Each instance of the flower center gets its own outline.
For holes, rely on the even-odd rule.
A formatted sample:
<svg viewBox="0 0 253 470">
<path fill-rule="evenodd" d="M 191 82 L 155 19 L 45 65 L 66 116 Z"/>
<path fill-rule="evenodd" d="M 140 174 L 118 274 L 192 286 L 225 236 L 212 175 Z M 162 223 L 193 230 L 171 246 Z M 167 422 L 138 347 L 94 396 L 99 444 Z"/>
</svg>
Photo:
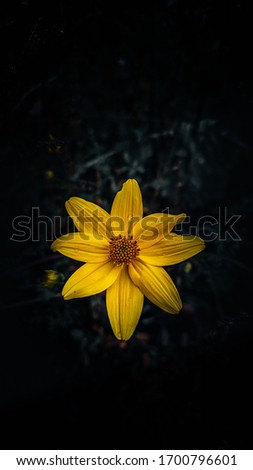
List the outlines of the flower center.
<svg viewBox="0 0 253 470">
<path fill-rule="evenodd" d="M 113 262 L 115 264 L 120 265 L 123 263 L 129 264 L 135 257 L 139 255 L 139 249 L 136 241 L 133 240 L 132 237 L 129 238 L 120 236 L 114 238 L 110 241 L 109 252 L 109 257 Z"/>
</svg>

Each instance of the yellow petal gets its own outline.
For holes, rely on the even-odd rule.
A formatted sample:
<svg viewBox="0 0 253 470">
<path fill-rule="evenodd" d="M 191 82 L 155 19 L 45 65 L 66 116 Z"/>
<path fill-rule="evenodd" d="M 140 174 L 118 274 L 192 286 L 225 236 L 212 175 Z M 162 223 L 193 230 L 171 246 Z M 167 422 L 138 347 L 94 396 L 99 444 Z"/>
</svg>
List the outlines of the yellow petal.
<svg viewBox="0 0 253 470">
<path fill-rule="evenodd" d="M 174 314 L 178 313 L 181 310 L 182 306 L 181 300 L 177 289 L 169 275 L 163 268 L 149 265 L 136 260 L 129 264 L 129 273 L 131 278 L 134 283 L 151 302 L 167 312 Z"/>
<path fill-rule="evenodd" d="M 117 279 L 107 290 L 106 295 L 106 302 L 109 319 L 114 333 L 117 339 L 122 340 L 128 340 L 132 335 L 138 323 L 142 310 L 144 297 L 139 288 L 135 286 L 129 276 L 127 267 L 124 267 Z"/>
<path fill-rule="evenodd" d="M 159 266 L 164 266 L 176 264 L 181 262 L 193 256 L 202 251 L 205 247 L 204 241 L 200 238 L 196 236 L 191 236 L 179 235 L 174 233 L 170 233 L 165 240 L 164 238 L 156 243 L 150 247 L 141 249 L 138 259 L 140 259 L 144 262 L 152 265 Z"/>
<path fill-rule="evenodd" d="M 88 234 L 80 232 L 75 232 L 68 234 L 64 235 L 57 239 L 52 243 L 51 248 L 53 251 L 57 251 L 70 258 L 80 261 L 84 262 L 99 263 L 105 263 L 109 258 L 109 245 L 108 241 L 104 239 L 98 241 L 93 234 Z"/>
<path fill-rule="evenodd" d="M 143 216 L 143 208 L 141 191 L 137 182 L 135 179 L 128 179 L 123 185 L 122 189 L 117 193 L 114 199 L 111 210 L 111 215 L 112 227 L 114 235 L 116 236 L 120 234 L 124 236 L 131 235 L 132 229 L 134 224 L 138 222 Z"/>
<path fill-rule="evenodd" d="M 66 209 L 68 213 L 72 218 L 75 225 L 78 230 L 87 234 L 91 234 L 100 241 L 104 238 L 110 239 L 111 235 L 110 228 L 108 224 L 109 214 L 103 209 L 99 206 L 93 203 L 78 197 L 71 197 L 66 203 Z"/>
<path fill-rule="evenodd" d="M 62 294 L 65 300 L 76 298 L 84 297 L 96 294 L 105 290 L 111 285 L 115 282 L 120 272 L 121 268 L 120 266 L 115 266 L 112 262 L 108 262 L 104 264 L 98 264 L 88 263 L 77 269 L 67 281 L 63 288 Z"/>
<path fill-rule="evenodd" d="M 143 249 L 152 246 L 171 232 L 175 225 L 183 222 L 186 216 L 187 215 L 183 213 L 178 215 L 167 214 L 163 213 L 154 213 L 147 216 L 142 219 L 134 226 L 133 231 L 133 236 L 135 240 L 137 240 L 139 248 Z"/>
</svg>

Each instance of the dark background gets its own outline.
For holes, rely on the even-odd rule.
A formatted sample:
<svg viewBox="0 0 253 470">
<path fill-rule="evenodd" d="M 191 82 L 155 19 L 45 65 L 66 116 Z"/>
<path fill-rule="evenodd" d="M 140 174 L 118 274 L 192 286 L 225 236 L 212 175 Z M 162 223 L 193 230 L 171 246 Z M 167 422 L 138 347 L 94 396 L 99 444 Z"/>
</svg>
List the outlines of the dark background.
<svg viewBox="0 0 253 470">
<path fill-rule="evenodd" d="M 250 218 L 252 203 L 252 75 L 250 71 L 252 52 L 252 18 L 246 1 L 194 1 L 120 2 L 84 1 L 82 10 L 78 1 L 34 2 L 28 1 L 4 3 L 1 18 L 1 136 L 0 140 L 2 205 L 1 302 L 1 448 L 124 449 L 224 449 L 253 448 L 250 428 L 252 421 L 252 279 Z M 35 240 L 13 241 L 12 220 L 18 216 L 32 217 L 32 207 L 39 207 L 41 216 L 62 218 L 62 234 L 69 231 L 64 203 L 70 197 L 76 195 L 100 204 L 108 210 L 116 192 L 128 177 L 137 179 L 141 186 L 146 214 L 163 210 L 169 206 L 174 213 L 187 212 L 194 225 L 205 215 L 218 218 L 219 209 L 242 216 L 234 227 L 242 240 L 224 239 L 224 219 L 211 229 L 217 234 L 216 240 L 209 242 L 210 228 L 204 233 L 200 223 L 199 232 L 207 241 L 206 250 L 192 259 L 168 270 L 178 287 L 184 306 L 178 317 L 166 314 L 147 301 L 137 330 L 128 343 L 118 342 L 112 335 L 104 304 L 104 295 L 64 302 L 60 295 L 62 284 L 80 264 L 50 251 L 51 234 L 48 220 L 39 226 L 35 216 L 31 224 Z M 57 271 L 57 281 L 51 286 L 45 286 L 45 271 L 49 269 Z M 56 223 L 55 237 L 61 230 Z"/>
</svg>

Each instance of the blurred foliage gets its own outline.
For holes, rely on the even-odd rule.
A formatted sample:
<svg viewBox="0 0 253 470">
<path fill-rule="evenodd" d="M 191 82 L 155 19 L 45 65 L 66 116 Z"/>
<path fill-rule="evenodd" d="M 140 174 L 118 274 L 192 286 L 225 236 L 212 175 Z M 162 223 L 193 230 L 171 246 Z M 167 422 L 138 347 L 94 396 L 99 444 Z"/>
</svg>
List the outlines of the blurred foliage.
<svg viewBox="0 0 253 470">
<path fill-rule="evenodd" d="M 4 38 L 9 48 L 3 52 L 1 124 L 2 187 L 5 191 L 2 266 L 2 299 L 3 331 L 7 332 L 10 349 L 6 371 L 15 370 L 18 378 L 17 355 L 21 354 L 24 378 L 15 396 L 16 379 L 6 381 L 5 399 L 11 409 L 33 397 L 34 402 L 49 400 L 49 409 L 62 386 L 65 390 L 66 402 L 59 407 L 75 420 L 80 412 L 81 390 L 85 389 L 91 404 L 93 392 L 96 398 L 118 386 L 117 404 L 120 408 L 124 402 L 131 416 L 138 415 L 137 430 L 145 427 L 145 408 L 158 407 L 150 414 L 157 427 L 165 406 L 161 427 L 170 413 L 175 427 L 179 430 L 193 419 L 202 427 L 209 405 L 205 400 L 210 384 L 205 366 L 215 373 L 217 363 L 219 380 L 225 370 L 231 372 L 229 357 L 234 346 L 238 350 L 252 325 L 250 296 L 252 268 L 248 260 L 252 245 L 248 222 L 252 206 L 251 161 L 252 157 L 251 124 L 252 87 L 247 57 L 247 27 L 241 29 L 247 17 L 247 2 L 224 2 L 223 8 L 216 2 L 159 1 L 156 6 L 123 4 L 112 12 L 101 1 L 87 2 L 84 13 L 76 6 L 60 0 L 49 6 L 34 2 L 19 2 L 4 15 Z M 147 300 L 135 335 L 126 345 L 113 337 L 106 314 L 104 293 L 94 297 L 64 302 L 60 294 L 63 283 L 80 264 L 50 251 L 50 242 L 58 235 L 72 231 L 63 203 L 71 196 L 78 196 L 99 204 L 109 211 L 114 196 L 127 178 L 136 178 L 142 190 L 145 214 L 168 209 L 173 213 L 187 212 L 194 227 L 203 216 L 219 218 L 219 209 L 227 208 L 227 220 L 235 214 L 242 216 L 235 226 L 241 241 L 220 240 L 225 221 L 208 228 L 217 233 L 217 240 L 207 242 L 206 250 L 190 260 L 168 269 L 183 299 L 183 311 L 176 317 L 165 314 Z M 19 244 L 11 240 L 13 219 L 21 215 L 32 218 L 34 239 Z M 232 445 L 233 440 L 224 425 L 215 446 Z M 173 401 L 183 408 L 177 416 L 164 397 L 169 390 Z M 45 271 L 55 272 L 54 282 L 45 284 Z M 50 230 L 50 219 L 56 218 L 54 230 Z M 180 389 L 185 386 L 189 394 L 188 400 Z M 205 238 L 203 227 L 200 222 L 199 233 Z M 146 432 L 150 439 L 154 435 L 150 428 Z M 240 29 L 240 41 L 233 32 Z M 158 432 L 163 446 L 166 440 Z M 239 372 L 239 360 L 234 367 Z M 212 419 L 210 429 L 216 429 Z M 31 360 L 32 349 L 37 352 Z M 41 371 L 32 373 L 39 366 Z"/>
</svg>

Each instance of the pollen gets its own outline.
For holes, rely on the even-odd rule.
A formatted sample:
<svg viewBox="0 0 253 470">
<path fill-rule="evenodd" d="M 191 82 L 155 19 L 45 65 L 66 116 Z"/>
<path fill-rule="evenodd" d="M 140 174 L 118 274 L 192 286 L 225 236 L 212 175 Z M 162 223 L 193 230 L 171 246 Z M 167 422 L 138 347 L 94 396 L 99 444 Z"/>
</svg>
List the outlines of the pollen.
<svg viewBox="0 0 253 470">
<path fill-rule="evenodd" d="M 139 249 L 136 241 L 132 239 L 132 237 L 129 238 L 120 236 L 114 238 L 110 241 L 109 250 L 109 257 L 113 262 L 114 264 L 119 265 L 126 263 L 127 265 L 135 258 L 139 255 Z"/>
</svg>

